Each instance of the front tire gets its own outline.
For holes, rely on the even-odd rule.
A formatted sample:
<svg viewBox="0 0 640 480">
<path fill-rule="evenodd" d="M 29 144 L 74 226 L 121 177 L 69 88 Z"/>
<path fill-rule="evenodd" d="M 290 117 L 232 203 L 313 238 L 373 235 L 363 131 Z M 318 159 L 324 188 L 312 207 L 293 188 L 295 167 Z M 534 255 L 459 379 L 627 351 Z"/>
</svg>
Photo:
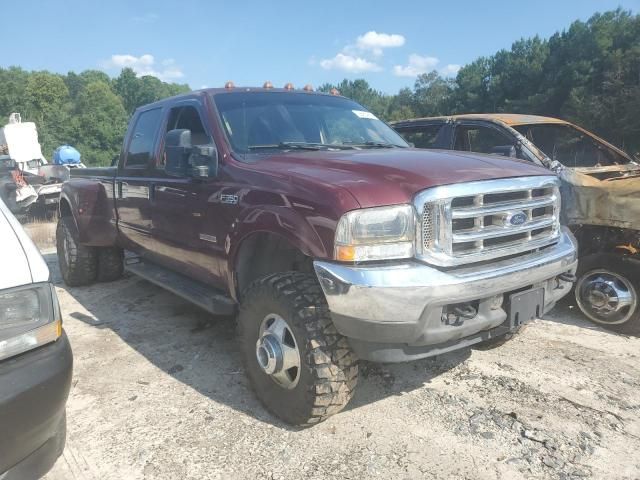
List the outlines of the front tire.
<svg viewBox="0 0 640 480">
<path fill-rule="evenodd" d="M 358 370 L 357 360 L 346 338 L 339 334 L 332 322 L 324 295 L 314 275 L 292 272 L 267 275 L 251 284 L 243 295 L 238 320 L 243 359 L 250 382 L 258 398 L 270 412 L 289 424 L 304 426 L 315 424 L 342 410 L 352 397 L 357 382 Z"/>
<path fill-rule="evenodd" d="M 97 273 L 97 253 L 95 248 L 82 245 L 78 243 L 75 235 L 76 229 L 71 217 L 65 216 L 59 218 L 56 231 L 56 244 L 60 271 L 65 282 L 69 286 L 78 286 L 89 285 L 96 279 Z"/>
<path fill-rule="evenodd" d="M 575 288 L 575 297 L 577 305 L 588 319 L 610 330 L 625 334 L 640 335 L 640 273 L 637 266 L 627 261 L 620 255 L 602 253 L 590 255 L 580 259 Z"/>
</svg>

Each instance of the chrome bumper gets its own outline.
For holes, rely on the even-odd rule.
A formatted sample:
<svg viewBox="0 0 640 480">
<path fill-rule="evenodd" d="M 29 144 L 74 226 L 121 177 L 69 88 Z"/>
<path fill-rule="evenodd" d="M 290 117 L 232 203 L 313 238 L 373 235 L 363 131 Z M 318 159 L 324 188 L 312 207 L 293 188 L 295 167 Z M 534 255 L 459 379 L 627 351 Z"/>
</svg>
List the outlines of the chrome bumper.
<svg viewBox="0 0 640 480">
<path fill-rule="evenodd" d="M 438 269 L 415 260 L 408 260 L 401 263 L 370 265 L 348 265 L 318 261 L 314 262 L 315 270 L 326 297 L 335 325 L 340 333 L 350 338 L 352 345 L 361 358 L 382 361 L 400 361 L 428 356 L 466 346 L 474 335 L 500 327 L 507 320 L 507 312 L 504 307 L 507 297 L 501 303 L 494 297 L 525 288 L 544 288 L 545 312 L 553 307 L 556 302 L 570 291 L 572 283 L 557 277 L 564 272 L 575 273 L 577 265 L 576 255 L 577 245 L 575 239 L 567 229 L 563 229 L 559 242 L 540 251 L 509 259 L 495 261 L 487 264 L 447 269 Z M 442 322 L 443 310 L 446 305 L 478 301 L 477 315 L 454 326 Z M 383 350 L 404 350 L 393 355 Z M 487 338 L 479 338 L 475 343 Z"/>
</svg>

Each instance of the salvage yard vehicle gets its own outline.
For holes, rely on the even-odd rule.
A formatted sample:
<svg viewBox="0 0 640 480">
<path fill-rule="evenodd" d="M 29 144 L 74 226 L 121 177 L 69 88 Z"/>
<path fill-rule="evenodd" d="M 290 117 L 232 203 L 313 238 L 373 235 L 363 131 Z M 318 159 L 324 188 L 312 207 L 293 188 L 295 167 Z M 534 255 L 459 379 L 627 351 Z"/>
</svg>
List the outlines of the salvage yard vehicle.
<svg viewBox="0 0 640 480">
<path fill-rule="evenodd" d="M 358 359 L 395 363 L 427 357 L 510 335 L 525 322 L 544 313 L 571 289 L 576 267 L 575 238 L 559 224 L 559 180 L 540 166 L 470 154 L 413 150 L 398 134 L 360 105 L 342 96 L 292 88 L 236 88 L 229 83 L 225 88 L 201 90 L 141 107 L 133 114 L 117 166 L 74 170 L 62 190 L 56 242 L 61 272 L 66 283 L 73 286 L 118 279 L 124 268 L 185 298 L 214 314 L 237 314 L 245 369 L 256 394 L 268 410 L 288 423 L 310 426 L 341 410 L 352 397 L 358 376 Z"/>
<path fill-rule="evenodd" d="M 0 282 L 0 479 L 5 480 L 22 480 L 39 478 L 51 468 L 64 449 L 66 434 L 65 407 L 71 384 L 72 370 L 72 352 L 62 325 L 61 314 L 54 286 L 51 282 L 48 267 L 39 252 L 5 204 L 0 199 L 0 261 L 2 265 Z"/>
<path fill-rule="evenodd" d="M 556 118 L 514 114 L 469 114 L 449 117 L 420 118 L 393 123 L 394 128 L 417 147 L 477 152 L 508 157 L 514 157 L 546 167 L 557 174 L 562 181 L 562 223 L 568 225 L 576 236 L 579 246 L 579 268 L 574 292 L 577 305 L 590 320 L 612 330 L 629 334 L 640 335 L 640 162 L 628 154 L 582 128 Z"/>
<path fill-rule="evenodd" d="M 48 163 L 42 154 L 35 122 L 22 122 L 20 113 L 11 113 L 8 124 L 0 129 L 0 199 L 4 201 L 14 214 L 46 214 L 57 209 L 62 182 L 68 178 L 68 169 L 59 165 L 52 165 Z"/>
</svg>

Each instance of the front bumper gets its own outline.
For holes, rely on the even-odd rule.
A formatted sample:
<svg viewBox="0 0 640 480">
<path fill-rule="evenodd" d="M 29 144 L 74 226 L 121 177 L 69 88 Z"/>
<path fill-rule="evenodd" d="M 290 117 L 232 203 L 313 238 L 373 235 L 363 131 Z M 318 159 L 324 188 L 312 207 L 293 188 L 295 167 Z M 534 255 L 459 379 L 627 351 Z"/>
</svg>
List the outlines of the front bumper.
<svg viewBox="0 0 640 480">
<path fill-rule="evenodd" d="M 65 419 L 65 407 L 70 388 L 72 372 L 72 352 L 65 333 L 56 341 L 20 355 L 0 362 L 0 479 L 5 480 L 38 478 L 42 476 L 52 467 L 64 448 L 66 424 Z"/>
<path fill-rule="evenodd" d="M 508 316 L 504 306 L 495 306 L 496 296 L 528 288 L 544 288 L 544 311 L 551 309 L 557 301 L 570 291 L 572 283 L 557 277 L 565 272 L 574 274 L 577 266 L 575 237 L 564 228 L 559 242 L 542 250 L 513 258 L 477 265 L 448 269 L 438 269 L 415 260 L 408 260 L 401 263 L 370 265 L 348 265 L 318 261 L 314 262 L 315 270 L 325 294 L 335 326 L 339 332 L 349 338 L 352 346 L 360 358 L 377 361 L 403 361 L 439 354 L 508 333 L 504 326 Z M 477 316 L 455 325 L 442 322 L 443 310 L 447 305 L 477 301 Z M 503 305 L 508 298 L 505 294 Z"/>
</svg>

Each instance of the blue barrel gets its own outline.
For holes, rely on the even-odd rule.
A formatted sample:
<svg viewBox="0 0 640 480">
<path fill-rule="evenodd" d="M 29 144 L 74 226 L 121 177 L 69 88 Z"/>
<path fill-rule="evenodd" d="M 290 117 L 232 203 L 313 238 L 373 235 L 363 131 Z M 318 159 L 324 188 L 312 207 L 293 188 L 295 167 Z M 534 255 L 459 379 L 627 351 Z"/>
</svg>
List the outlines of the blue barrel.
<svg viewBox="0 0 640 480">
<path fill-rule="evenodd" d="M 81 163 L 81 155 L 79 151 L 73 147 L 69 145 L 62 145 L 55 150 L 53 156 L 53 163 L 59 165 L 64 165 L 77 164 Z"/>
</svg>

